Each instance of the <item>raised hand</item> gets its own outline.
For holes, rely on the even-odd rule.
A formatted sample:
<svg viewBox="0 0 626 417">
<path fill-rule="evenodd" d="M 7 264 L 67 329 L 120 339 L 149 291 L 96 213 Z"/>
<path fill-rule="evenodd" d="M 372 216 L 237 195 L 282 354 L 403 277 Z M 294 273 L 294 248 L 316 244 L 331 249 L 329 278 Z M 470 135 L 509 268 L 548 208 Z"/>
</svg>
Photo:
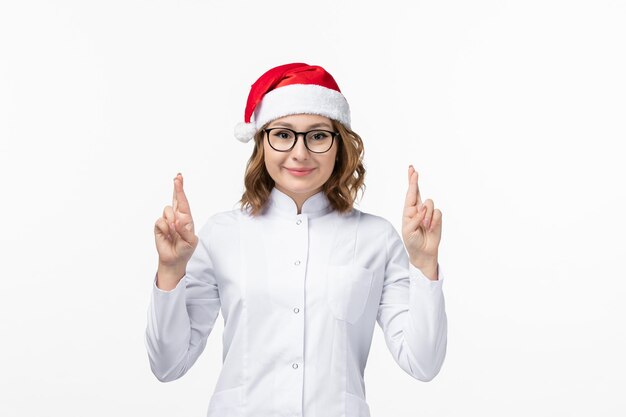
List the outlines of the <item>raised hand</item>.
<svg viewBox="0 0 626 417">
<path fill-rule="evenodd" d="M 159 256 L 159 279 L 162 271 L 177 271 L 178 275 L 183 274 L 187 264 L 193 253 L 198 243 L 198 239 L 194 231 L 194 225 L 188 201 L 183 190 L 183 179 L 182 174 L 178 173 L 174 180 L 174 187 L 172 205 L 165 206 L 162 217 L 157 220 L 154 227 L 156 245 Z"/>
<path fill-rule="evenodd" d="M 438 249 L 441 238 L 442 220 L 442 212 L 438 209 L 434 209 L 434 202 L 429 198 L 422 204 L 418 183 L 418 174 L 411 164 L 409 168 L 408 175 L 409 184 L 403 212 L 402 233 L 404 243 L 412 263 L 417 263 L 424 265 L 430 262 L 435 262 L 435 267 L 438 257 Z"/>
</svg>

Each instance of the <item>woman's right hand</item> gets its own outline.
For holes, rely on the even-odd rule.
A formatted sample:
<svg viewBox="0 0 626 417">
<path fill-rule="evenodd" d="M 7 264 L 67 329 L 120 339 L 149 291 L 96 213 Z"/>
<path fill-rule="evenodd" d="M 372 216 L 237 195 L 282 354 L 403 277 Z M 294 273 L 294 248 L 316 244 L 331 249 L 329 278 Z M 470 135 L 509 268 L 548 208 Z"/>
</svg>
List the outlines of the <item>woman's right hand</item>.
<svg viewBox="0 0 626 417">
<path fill-rule="evenodd" d="M 186 266 L 198 243 L 198 238 L 194 232 L 194 225 L 188 201 L 183 190 L 183 177 L 179 172 L 174 179 L 174 188 L 172 206 L 165 206 L 162 217 L 157 220 L 154 227 L 156 245 L 159 256 L 158 286 L 161 287 L 161 278 L 169 282 L 165 286 L 170 287 L 178 282 L 185 273 Z M 170 282 L 175 280 L 174 276 L 178 276 L 176 282 Z"/>
</svg>

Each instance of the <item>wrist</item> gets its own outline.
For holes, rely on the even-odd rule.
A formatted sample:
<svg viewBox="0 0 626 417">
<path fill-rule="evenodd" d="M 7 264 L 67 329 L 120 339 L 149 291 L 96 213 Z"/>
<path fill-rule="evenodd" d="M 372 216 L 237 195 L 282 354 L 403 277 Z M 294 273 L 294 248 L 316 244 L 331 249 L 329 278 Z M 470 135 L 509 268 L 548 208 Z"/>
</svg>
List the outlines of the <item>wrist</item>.
<svg viewBox="0 0 626 417">
<path fill-rule="evenodd" d="M 170 266 L 159 263 L 157 270 L 157 279 L 156 284 L 158 288 L 165 290 L 170 290 L 176 287 L 177 285 L 186 273 L 186 266 Z"/>
<path fill-rule="evenodd" d="M 438 259 L 436 257 L 432 258 L 424 259 L 426 258 L 410 259 L 410 263 L 416 268 L 420 270 L 428 279 L 433 280 L 438 280 Z"/>
<path fill-rule="evenodd" d="M 182 271 L 183 273 L 186 269 L 187 263 L 179 263 L 181 262 L 175 263 L 168 263 L 164 262 L 159 259 L 158 264 L 158 270 L 160 271 L 177 272 L 177 273 Z"/>
<path fill-rule="evenodd" d="M 434 266 L 436 267 L 438 263 L 438 256 L 436 255 L 434 256 L 428 256 L 410 257 L 410 263 L 419 268 L 424 267 L 430 267 Z"/>
</svg>

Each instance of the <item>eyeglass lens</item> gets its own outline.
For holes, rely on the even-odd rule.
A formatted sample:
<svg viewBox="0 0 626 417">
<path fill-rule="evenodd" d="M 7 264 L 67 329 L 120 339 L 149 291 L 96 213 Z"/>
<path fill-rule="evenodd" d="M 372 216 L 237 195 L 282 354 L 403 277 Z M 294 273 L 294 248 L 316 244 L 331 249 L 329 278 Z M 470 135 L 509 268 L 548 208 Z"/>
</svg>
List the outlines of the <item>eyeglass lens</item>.
<svg viewBox="0 0 626 417">
<path fill-rule="evenodd" d="M 333 136 L 332 132 L 321 130 L 314 130 L 312 131 L 306 132 L 305 137 L 306 144 L 309 149 L 314 152 L 325 152 L 329 150 L 332 145 L 333 140 Z M 268 130 L 268 138 L 273 148 L 280 151 L 284 151 L 289 150 L 293 146 L 296 139 L 296 135 L 294 131 L 284 128 L 273 128 Z"/>
</svg>

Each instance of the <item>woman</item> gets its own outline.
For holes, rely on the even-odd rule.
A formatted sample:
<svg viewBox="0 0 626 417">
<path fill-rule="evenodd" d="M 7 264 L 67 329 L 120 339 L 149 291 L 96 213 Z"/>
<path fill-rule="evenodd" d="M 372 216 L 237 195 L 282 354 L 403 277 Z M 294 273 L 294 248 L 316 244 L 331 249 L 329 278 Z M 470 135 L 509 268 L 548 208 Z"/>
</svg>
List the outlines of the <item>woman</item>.
<svg viewBox="0 0 626 417">
<path fill-rule="evenodd" d="M 419 193 L 417 172 L 410 165 L 403 217 L 402 239 L 387 219 L 352 208 L 357 192 L 363 185 L 365 171 L 362 164 L 363 145 L 360 137 L 350 129 L 349 106 L 332 76 L 321 67 L 298 63 L 279 66 L 266 72 L 251 87 L 243 123 L 236 126 L 236 138 L 244 142 L 254 139 L 255 148 L 247 165 L 241 208 L 212 215 L 195 236 L 193 220 L 180 173 L 174 179 L 173 206 L 167 206 L 154 227 L 159 263 L 154 282 L 146 332 L 146 345 L 153 374 L 161 381 L 173 381 L 186 373 L 203 351 L 220 309 L 224 319 L 223 366 L 209 405 L 208 416 L 243 416 L 370 417 L 363 378 L 375 321 L 381 326 L 389 349 L 398 365 L 417 380 L 430 381 L 440 370 L 446 353 L 447 323 L 438 257 L 442 216 L 430 198 L 423 203 Z"/>
</svg>

